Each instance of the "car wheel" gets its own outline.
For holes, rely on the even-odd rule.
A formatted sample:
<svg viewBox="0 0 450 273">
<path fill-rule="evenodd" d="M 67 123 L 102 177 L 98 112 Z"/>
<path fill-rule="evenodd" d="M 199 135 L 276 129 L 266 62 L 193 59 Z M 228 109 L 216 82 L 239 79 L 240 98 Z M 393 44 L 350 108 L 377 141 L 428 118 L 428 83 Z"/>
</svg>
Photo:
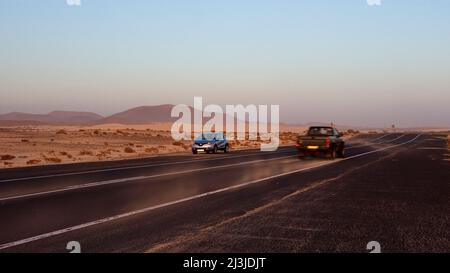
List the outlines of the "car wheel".
<svg viewBox="0 0 450 273">
<path fill-rule="evenodd" d="M 227 144 L 224 149 L 224 153 L 228 153 L 230 149 L 229 145 Z"/>
<path fill-rule="evenodd" d="M 197 154 L 198 153 L 197 150 L 193 149 L 195 150 L 192 150 L 192 152 L 193 154 Z"/>
<path fill-rule="evenodd" d="M 218 153 L 217 152 L 217 146 L 214 146 L 213 151 L 214 154 Z"/>
</svg>

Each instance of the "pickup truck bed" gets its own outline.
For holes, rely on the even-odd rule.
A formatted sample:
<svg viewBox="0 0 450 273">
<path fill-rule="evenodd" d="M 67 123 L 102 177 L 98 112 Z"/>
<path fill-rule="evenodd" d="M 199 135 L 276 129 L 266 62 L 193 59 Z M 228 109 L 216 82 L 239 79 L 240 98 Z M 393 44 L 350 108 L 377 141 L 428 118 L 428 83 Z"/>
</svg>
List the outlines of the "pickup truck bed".
<svg viewBox="0 0 450 273">
<path fill-rule="evenodd" d="M 342 134 L 341 134 L 335 129 L 331 127 L 310 127 L 307 134 L 303 136 L 298 136 L 296 145 L 300 158 L 303 158 L 307 155 L 311 155 L 324 154 L 329 155 L 329 157 L 333 159 L 336 157 L 344 157 L 345 142 L 341 138 Z"/>
</svg>

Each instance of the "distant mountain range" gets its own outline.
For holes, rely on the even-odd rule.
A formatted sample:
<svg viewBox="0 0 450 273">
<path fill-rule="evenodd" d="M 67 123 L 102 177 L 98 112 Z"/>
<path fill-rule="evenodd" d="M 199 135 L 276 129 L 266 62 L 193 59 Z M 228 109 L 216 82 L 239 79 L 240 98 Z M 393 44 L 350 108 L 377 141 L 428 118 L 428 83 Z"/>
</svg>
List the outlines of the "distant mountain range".
<svg viewBox="0 0 450 273">
<path fill-rule="evenodd" d="M 166 104 L 165 105 L 153 106 L 143 106 L 134 108 L 118 113 L 102 119 L 99 122 L 108 124 L 112 123 L 127 124 L 142 124 L 156 122 L 173 122 L 179 118 L 171 118 L 171 111 L 174 105 Z"/>
<path fill-rule="evenodd" d="M 30 124 L 34 125 L 39 124 L 84 124 L 95 123 L 105 118 L 100 115 L 94 113 L 88 112 L 57 111 L 54 111 L 47 114 L 35 114 L 16 112 L 9 113 L 0 115 L 0 124 L 8 124 L 12 125 L 17 124 Z"/>
<path fill-rule="evenodd" d="M 37 114 L 17 112 L 13 112 L 5 114 L 0 114 L 0 126 L 44 125 L 85 125 L 108 124 L 140 124 L 173 122 L 179 118 L 171 118 L 171 111 L 174 105 L 168 104 L 153 106 L 142 106 L 131 109 L 105 117 L 95 113 L 89 112 L 61 111 L 54 111 L 47 114 Z M 280 125 L 291 126 L 302 126 L 307 127 L 313 125 L 330 125 L 329 123 L 317 122 L 310 122 L 305 124 L 286 124 L 280 123 Z M 353 126 L 335 125 L 342 130 L 351 128 L 356 129 L 383 129 L 381 128 L 376 128 Z M 191 113 L 193 108 L 191 107 Z"/>
<path fill-rule="evenodd" d="M 58 111 L 54 111 L 47 114 L 33 114 L 29 113 L 15 112 L 4 114 L 0 114 L 0 125 L 82 125 L 105 124 L 113 123 L 126 124 L 141 124 L 157 122 L 172 122 L 178 118 L 171 118 L 171 112 L 173 105 L 165 104 L 166 105 L 152 106 L 143 106 L 130 109 L 123 112 L 117 113 L 107 117 L 104 117 L 98 114 L 90 112 Z"/>
</svg>

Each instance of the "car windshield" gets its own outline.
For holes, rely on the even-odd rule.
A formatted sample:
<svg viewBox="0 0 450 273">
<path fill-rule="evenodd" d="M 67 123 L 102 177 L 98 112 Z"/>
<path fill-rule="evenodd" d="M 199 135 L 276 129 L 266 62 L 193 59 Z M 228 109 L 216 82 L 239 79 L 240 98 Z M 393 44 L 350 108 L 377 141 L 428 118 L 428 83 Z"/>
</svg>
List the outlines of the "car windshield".
<svg viewBox="0 0 450 273">
<path fill-rule="evenodd" d="M 224 133 L 204 133 L 195 139 L 198 140 L 222 140 L 224 139 L 223 134 Z"/>
<path fill-rule="evenodd" d="M 333 129 L 328 127 L 313 127 L 309 129 L 308 135 L 313 136 L 332 136 L 333 134 Z"/>
</svg>

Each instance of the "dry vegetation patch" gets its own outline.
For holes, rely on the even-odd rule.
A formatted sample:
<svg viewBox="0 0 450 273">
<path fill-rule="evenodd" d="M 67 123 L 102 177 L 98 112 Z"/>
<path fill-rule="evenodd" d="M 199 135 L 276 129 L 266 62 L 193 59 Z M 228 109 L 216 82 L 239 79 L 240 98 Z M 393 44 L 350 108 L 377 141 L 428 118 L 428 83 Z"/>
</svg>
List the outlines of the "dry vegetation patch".
<svg viewBox="0 0 450 273">
<path fill-rule="evenodd" d="M 12 155 L 7 154 L 5 155 L 0 155 L 0 160 L 12 160 L 16 158 L 16 157 Z"/>
</svg>

